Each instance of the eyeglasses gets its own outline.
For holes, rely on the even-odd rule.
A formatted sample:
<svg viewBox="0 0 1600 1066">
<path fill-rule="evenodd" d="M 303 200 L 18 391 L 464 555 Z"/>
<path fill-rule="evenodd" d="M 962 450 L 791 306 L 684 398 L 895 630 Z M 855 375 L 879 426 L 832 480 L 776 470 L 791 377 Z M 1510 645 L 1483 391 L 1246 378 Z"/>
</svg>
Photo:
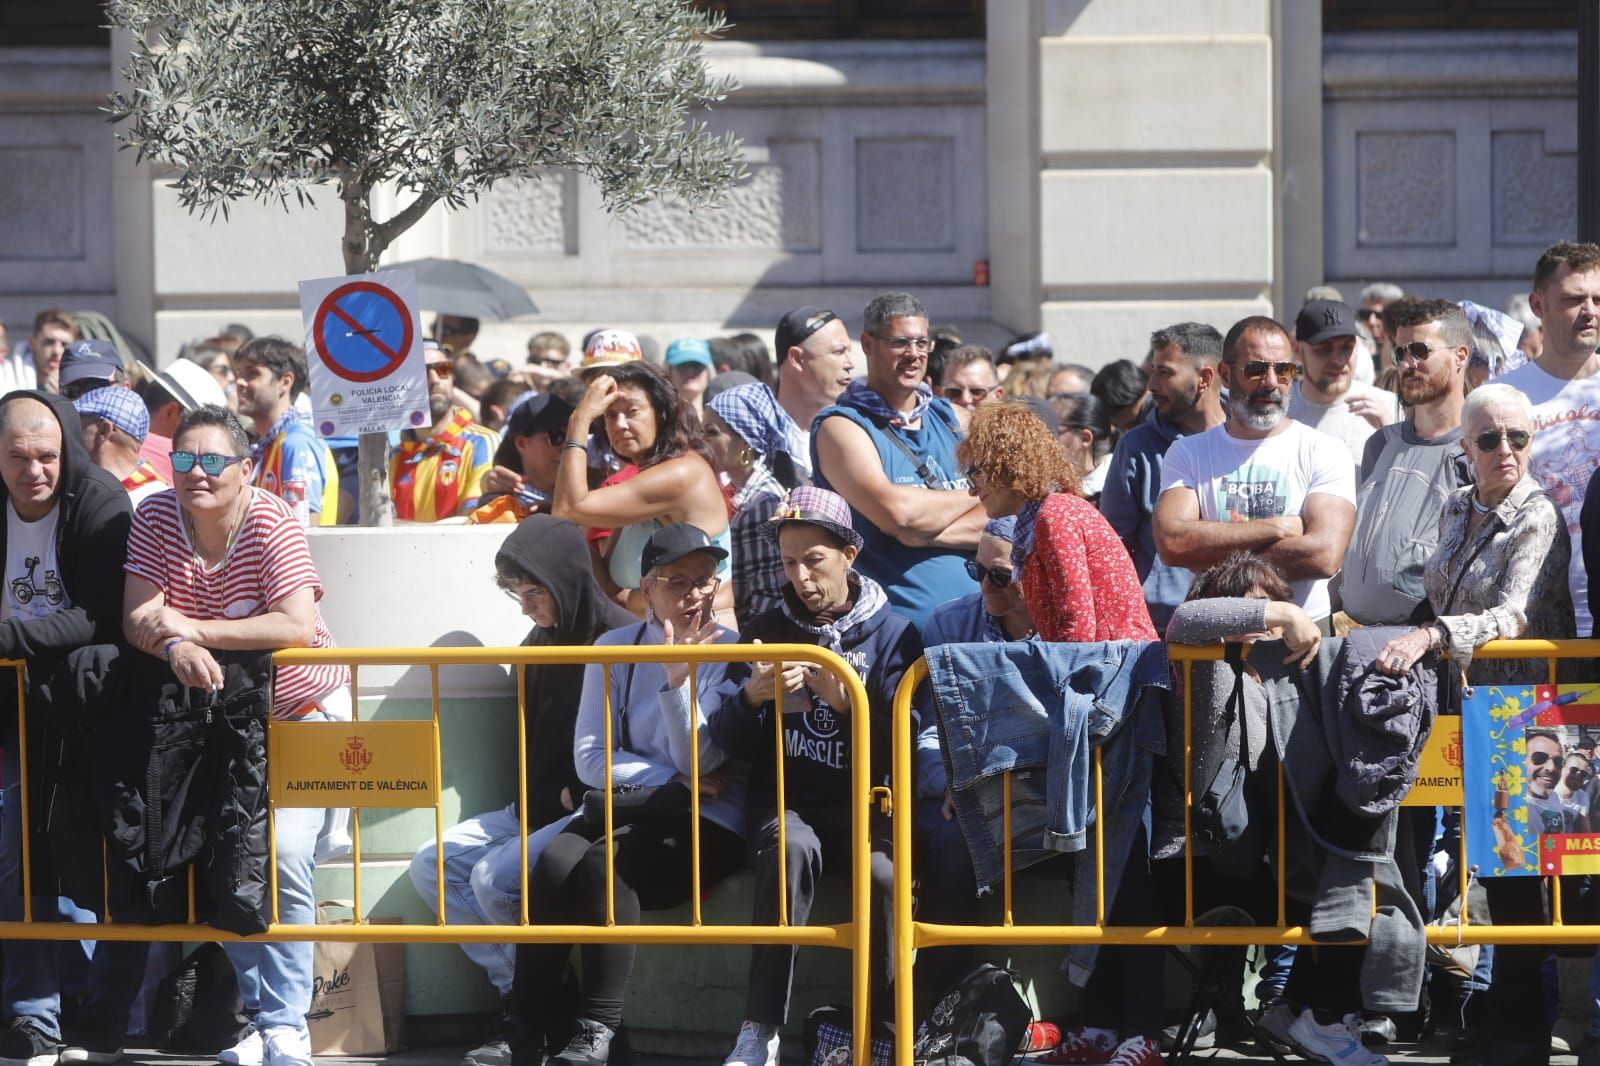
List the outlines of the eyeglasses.
<svg viewBox="0 0 1600 1066">
<path fill-rule="evenodd" d="M 988 568 L 982 566 L 974 560 L 965 560 L 965 569 L 971 579 L 981 583 L 986 577 L 994 588 L 1001 589 L 1006 588 L 1011 584 L 1013 577 L 1013 571 L 1009 568 L 992 567 Z"/>
<path fill-rule="evenodd" d="M 1570 780 L 1587 781 L 1591 775 L 1590 771 L 1577 767 L 1569 767 L 1565 772 L 1565 776 Z"/>
<path fill-rule="evenodd" d="M 63 398 L 69 400 L 75 400 L 90 392 L 100 388 L 109 387 L 114 384 L 113 380 L 104 378 L 89 378 L 60 386 L 60 392 Z"/>
<path fill-rule="evenodd" d="M 245 456 L 226 455 L 218 453 L 207 453 L 197 454 L 191 451 L 175 450 L 170 452 L 170 463 L 175 474 L 186 474 L 193 470 L 197 463 L 205 475 L 213 477 L 220 476 L 229 466 L 244 461 Z"/>
<path fill-rule="evenodd" d="M 554 429 L 548 431 L 547 435 L 553 448 L 563 446 L 567 438 L 565 429 Z"/>
<path fill-rule="evenodd" d="M 970 483 L 985 476 L 985 471 L 980 467 L 976 465 L 971 465 L 962 473 L 962 477 Z"/>
<path fill-rule="evenodd" d="M 519 592 L 514 584 L 497 579 L 496 584 L 507 596 L 525 607 L 529 607 L 538 602 L 548 599 L 550 595 L 549 591 L 542 586 L 535 584 L 529 584 L 527 588 Z"/>
<path fill-rule="evenodd" d="M 1396 366 L 1403 366 L 1408 358 L 1418 363 L 1425 362 L 1434 351 L 1445 350 L 1445 347 L 1431 347 L 1419 340 L 1406 345 L 1395 345 L 1392 349 L 1391 353 L 1393 361 Z"/>
<path fill-rule="evenodd" d="M 545 358 L 530 356 L 528 360 L 528 365 L 553 370 L 562 370 L 566 368 L 567 358 L 563 356 L 556 356 Z"/>
<path fill-rule="evenodd" d="M 1379 319 L 1383 316 L 1381 309 L 1373 308 L 1364 308 L 1356 311 L 1356 317 L 1364 320 Z"/>
<path fill-rule="evenodd" d="M 913 349 L 920 354 L 926 354 L 930 352 L 933 344 L 932 338 L 924 337 L 891 336 L 878 338 L 893 352 L 902 352 Z"/>
<path fill-rule="evenodd" d="M 1525 430 L 1494 430 L 1480 434 L 1473 439 L 1477 447 L 1483 452 L 1492 452 L 1497 450 L 1503 437 L 1509 444 L 1513 451 L 1520 452 L 1527 448 L 1531 441 L 1532 434 Z"/>
<path fill-rule="evenodd" d="M 682 599 L 692 593 L 711 594 L 720 586 L 721 578 L 714 575 L 706 579 L 699 581 L 686 577 L 680 576 L 668 578 L 659 576 L 651 578 L 659 587 L 665 587 L 672 596 Z"/>
<path fill-rule="evenodd" d="M 1247 378 L 1253 380 L 1264 379 L 1270 369 L 1279 381 L 1286 383 L 1291 382 L 1297 374 L 1298 366 L 1292 362 L 1274 362 L 1254 360 L 1239 364 L 1238 370 Z"/>
<path fill-rule="evenodd" d="M 942 392 L 945 398 L 952 400 L 960 399 L 965 395 L 970 395 L 974 401 L 982 402 L 994 388 L 990 387 L 971 387 L 959 385 L 951 385 L 942 387 Z"/>
<path fill-rule="evenodd" d="M 453 377 L 454 370 L 452 364 L 448 362 L 438 362 L 426 364 L 426 372 L 433 374 L 442 379 L 448 379 Z"/>
<path fill-rule="evenodd" d="M 1528 753 L 1528 762 L 1534 766 L 1541 766 L 1552 759 L 1560 759 L 1560 755 L 1542 751 L 1536 751 Z"/>
</svg>

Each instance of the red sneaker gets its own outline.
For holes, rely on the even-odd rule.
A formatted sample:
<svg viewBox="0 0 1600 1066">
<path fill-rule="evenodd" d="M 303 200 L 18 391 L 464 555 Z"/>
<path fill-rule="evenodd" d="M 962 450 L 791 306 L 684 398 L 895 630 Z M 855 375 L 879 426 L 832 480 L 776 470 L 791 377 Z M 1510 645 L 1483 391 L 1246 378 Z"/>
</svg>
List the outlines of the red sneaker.
<svg viewBox="0 0 1600 1066">
<path fill-rule="evenodd" d="M 1063 1033 L 1060 1043 L 1053 1049 L 1035 1056 L 1032 1061 L 1050 1066 L 1102 1066 L 1111 1062 L 1118 1046 L 1117 1036 L 1114 1031 L 1077 1025 Z"/>
<path fill-rule="evenodd" d="M 1163 1060 L 1158 1043 L 1147 1037 L 1140 1036 L 1126 1040 L 1116 1047 L 1114 1055 L 1108 1060 L 1109 1066 L 1162 1066 Z"/>
<path fill-rule="evenodd" d="M 1032 1056 L 1055 1049 L 1061 1040 L 1061 1031 L 1055 1023 L 1041 1020 L 1032 1022 L 1028 1024 L 1019 1054 L 1026 1056 Z"/>
</svg>

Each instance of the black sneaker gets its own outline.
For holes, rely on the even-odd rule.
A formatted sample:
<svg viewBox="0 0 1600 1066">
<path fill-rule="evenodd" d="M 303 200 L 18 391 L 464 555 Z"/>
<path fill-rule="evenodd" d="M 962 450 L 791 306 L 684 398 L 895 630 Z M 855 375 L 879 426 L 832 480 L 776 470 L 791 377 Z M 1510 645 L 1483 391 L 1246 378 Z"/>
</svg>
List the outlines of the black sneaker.
<svg viewBox="0 0 1600 1066">
<path fill-rule="evenodd" d="M 577 1032 L 562 1051 L 550 1059 L 550 1066 L 606 1066 L 615 1031 L 599 1022 L 580 1017 L 577 1021 Z"/>
<path fill-rule="evenodd" d="M 59 1046 L 57 1040 L 46 1035 L 32 1019 L 19 1018 L 14 1020 L 10 1028 L 0 1039 L 0 1066 L 54 1066 L 59 1060 Z"/>
</svg>

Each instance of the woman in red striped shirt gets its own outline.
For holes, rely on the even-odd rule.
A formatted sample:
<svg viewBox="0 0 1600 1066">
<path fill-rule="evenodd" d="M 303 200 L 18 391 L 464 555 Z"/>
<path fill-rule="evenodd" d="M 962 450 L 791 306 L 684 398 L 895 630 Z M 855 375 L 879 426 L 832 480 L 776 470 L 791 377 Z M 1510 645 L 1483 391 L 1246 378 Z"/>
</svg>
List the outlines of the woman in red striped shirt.
<svg viewBox="0 0 1600 1066">
<path fill-rule="evenodd" d="M 211 652 L 334 646 L 317 606 L 323 591 L 301 526 L 288 506 L 275 495 L 253 487 L 248 438 L 236 416 L 222 407 L 204 406 L 184 416 L 172 440 L 173 488 L 143 500 L 134 515 L 125 567 L 125 636 L 134 647 L 167 660 L 179 681 L 194 688 L 220 689 L 224 673 Z M 312 1066 L 305 1019 L 311 996 L 312 944 L 235 942 L 223 945 L 235 967 L 246 1008 L 256 1014 L 252 1033 L 233 1051 L 240 1062 L 265 1062 L 266 1066 Z M 278 809 L 274 825 L 280 920 L 289 925 L 314 921 L 314 851 L 324 820 L 324 810 Z M 346 667 L 320 665 L 281 667 L 275 676 L 273 716 L 281 720 L 348 719 L 351 711 Z"/>
</svg>

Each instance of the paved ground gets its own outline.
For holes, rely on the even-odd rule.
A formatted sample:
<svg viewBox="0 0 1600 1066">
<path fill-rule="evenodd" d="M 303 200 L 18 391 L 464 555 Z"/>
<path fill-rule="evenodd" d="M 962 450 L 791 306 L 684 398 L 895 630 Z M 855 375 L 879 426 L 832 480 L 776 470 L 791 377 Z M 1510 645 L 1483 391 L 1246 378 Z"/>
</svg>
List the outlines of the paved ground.
<svg viewBox="0 0 1600 1066">
<path fill-rule="evenodd" d="M 352 1066 L 377 1066 L 380 1062 L 386 1066 L 459 1066 L 465 1046 L 453 1045 L 409 1049 L 383 1059 L 351 1058 L 320 1060 L 329 1063 L 346 1063 Z M 1448 1064 L 1448 1056 L 1439 1048 L 1398 1045 L 1388 1051 L 1392 1062 L 1407 1064 Z M 210 1064 L 212 1059 L 166 1056 L 151 1052 L 131 1051 L 129 1057 L 138 1066 L 192 1066 L 196 1064 Z M 1218 1050 L 1199 1052 L 1196 1056 L 1197 1060 L 1241 1063 L 1271 1063 L 1271 1057 L 1253 1056 Z M 697 1060 L 680 1058 L 635 1056 L 634 1066 L 688 1066 Z M 1574 1066 L 1576 1056 L 1555 1054 L 1550 1059 L 1552 1066 Z"/>
</svg>

